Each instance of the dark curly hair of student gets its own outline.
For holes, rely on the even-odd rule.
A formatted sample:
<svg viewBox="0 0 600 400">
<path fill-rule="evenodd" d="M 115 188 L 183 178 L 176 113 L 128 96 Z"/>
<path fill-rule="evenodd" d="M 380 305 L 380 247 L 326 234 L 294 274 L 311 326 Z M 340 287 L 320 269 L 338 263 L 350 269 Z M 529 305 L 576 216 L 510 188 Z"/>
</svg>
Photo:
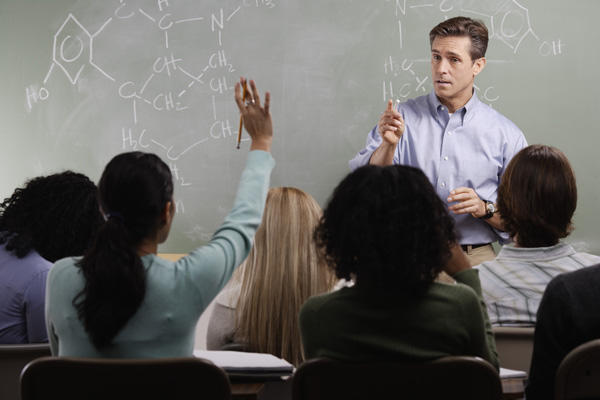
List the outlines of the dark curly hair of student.
<svg viewBox="0 0 600 400">
<path fill-rule="evenodd" d="M 100 349 L 110 345 L 113 339 L 139 308 L 144 298 L 146 289 L 146 273 L 141 259 L 137 252 L 137 248 L 145 239 L 154 236 L 166 222 L 162 217 L 166 204 L 172 200 L 173 186 L 170 169 L 159 157 L 153 154 L 138 152 L 130 152 L 115 156 L 107 165 L 98 184 L 99 203 L 107 221 L 100 227 L 92 245 L 78 264 L 85 280 L 85 285 L 82 291 L 74 298 L 73 303 L 78 312 L 78 316 L 95 347 Z"/>
<path fill-rule="evenodd" d="M 36 251 L 45 259 L 52 262 L 65 257 L 82 255 L 91 243 L 95 231 L 102 224 L 102 217 L 98 208 L 96 195 L 97 191 L 95 184 L 84 175 L 70 171 L 39 177 L 30 180 L 22 187 L 15 190 L 13 194 L 0 204 L 0 244 L 6 244 L 6 250 L 13 253 L 17 258 L 23 258 L 32 250 Z"/>
<path fill-rule="evenodd" d="M 456 242 L 453 219 L 449 216 L 445 206 L 422 171 L 408 166 L 393 166 L 381 167 L 369 165 L 360 168 L 349 174 L 336 188 L 315 231 L 315 239 L 338 278 L 350 279 L 355 275 L 357 288 L 362 291 L 412 296 L 422 294 L 432 283 L 449 259 L 451 244 Z"/>
<path fill-rule="evenodd" d="M 550 146 L 537 144 L 529 146 L 523 149 L 513 157 L 502 176 L 498 191 L 497 205 L 503 221 L 505 230 L 515 239 L 520 247 L 545 247 L 557 244 L 560 239 L 566 237 L 572 229 L 571 221 L 577 205 L 577 190 L 575 176 L 567 158 L 559 149 Z"/>
</svg>

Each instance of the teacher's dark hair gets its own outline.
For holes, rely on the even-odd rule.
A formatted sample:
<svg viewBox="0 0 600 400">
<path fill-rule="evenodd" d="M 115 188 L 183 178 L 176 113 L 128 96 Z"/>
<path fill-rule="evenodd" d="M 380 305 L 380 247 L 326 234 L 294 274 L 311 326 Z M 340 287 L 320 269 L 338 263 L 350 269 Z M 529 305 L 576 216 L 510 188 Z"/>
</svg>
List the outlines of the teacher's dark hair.
<svg viewBox="0 0 600 400">
<path fill-rule="evenodd" d="M 471 42 L 470 51 L 471 60 L 474 61 L 485 56 L 488 44 L 488 30 L 483 22 L 466 17 L 459 16 L 443 21 L 432 29 L 429 34 L 431 46 L 436 37 L 469 37 Z"/>
<path fill-rule="evenodd" d="M 22 187 L 17 189 L 0 204 L 0 244 L 6 244 L 6 250 L 13 253 L 17 258 L 23 258 L 32 250 L 37 251 L 40 256 L 51 262 L 65 257 L 82 255 L 91 243 L 94 233 L 103 221 L 99 211 L 96 196 L 96 185 L 84 175 L 70 171 L 60 173 L 31 179 Z"/>
<path fill-rule="evenodd" d="M 571 221 L 577 205 L 577 190 L 575 176 L 567 158 L 559 149 L 544 145 L 531 145 L 523 149 L 512 158 L 503 175 L 499 186 L 497 204 L 504 223 L 505 230 L 515 239 L 520 247 L 545 247 L 557 244 L 560 238 L 566 237 L 571 231 Z"/>
<path fill-rule="evenodd" d="M 456 241 L 453 219 L 449 216 L 445 206 L 422 171 L 408 166 L 393 166 L 381 167 L 369 165 L 360 168 L 349 174 L 336 188 L 315 231 L 315 240 L 324 253 L 329 265 L 333 267 L 338 278 L 350 279 L 355 275 L 357 289 L 379 293 L 384 292 L 409 296 L 422 294 L 430 286 L 450 257 L 450 245 Z"/>
<path fill-rule="evenodd" d="M 143 240 L 156 234 L 165 221 L 160 218 L 168 202 L 172 200 L 173 188 L 171 173 L 167 165 L 155 155 L 141 152 L 131 152 L 118 155 L 109 162 L 103 173 L 98 186 L 98 197 L 100 206 L 106 218 L 106 222 L 101 226 L 91 247 L 78 264 L 85 280 L 85 287 L 73 300 L 80 320 L 95 346 L 99 349 L 109 345 L 121 329 L 139 308 L 145 296 L 146 284 L 146 273 L 137 249 Z"/>
</svg>

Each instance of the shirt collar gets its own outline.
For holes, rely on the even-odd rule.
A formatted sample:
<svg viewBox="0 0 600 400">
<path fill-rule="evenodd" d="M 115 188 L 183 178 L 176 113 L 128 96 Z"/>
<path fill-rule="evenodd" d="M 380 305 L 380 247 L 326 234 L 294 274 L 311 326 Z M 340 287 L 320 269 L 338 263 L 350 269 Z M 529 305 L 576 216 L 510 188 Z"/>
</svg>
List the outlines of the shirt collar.
<svg viewBox="0 0 600 400">
<path fill-rule="evenodd" d="M 540 261 L 549 260 L 571 256 L 576 253 L 572 246 L 566 243 L 559 243 L 553 246 L 529 248 L 516 247 L 512 244 L 503 246 L 496 259 L 513 259 L 527 261 Z"/>
<path fill-rule="evenodd" d="M 465 104 L 464 108 L 466 111 L 466 113 L 470 113 L 477 108 L 477 107 L 480 103 L 480 101 L 477 96 L 477 95 L 474 89 L 473 92 L 472 96 L 469 101 Z"/>
<path fill-rule="evenodd" d="M 462 123 L 473 114 L 473 112 L 478 106 L 481 103 L 477 96 L 477 95 L 474 89 L 472 96 L 466 104 L 461 108 L 455 111 L 461 113 Z M 447 108 L 440 102 L 435 93 L 435 90 L 432 90 L 429 95 L 429 102 L 431 107 L 431 111 L 434 115 L 439 116 L 441 111 L 446 111 L 447 113 Z"/>
</svg>

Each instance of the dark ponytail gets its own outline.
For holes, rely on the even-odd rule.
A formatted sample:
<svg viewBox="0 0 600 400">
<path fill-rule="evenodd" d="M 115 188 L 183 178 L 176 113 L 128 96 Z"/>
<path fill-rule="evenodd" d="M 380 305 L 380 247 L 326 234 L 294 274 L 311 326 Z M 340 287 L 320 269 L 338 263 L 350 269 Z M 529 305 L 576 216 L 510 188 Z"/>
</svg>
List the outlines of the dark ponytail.
<svg viewBox="0 0 600 400">
<path fill-rule="evenodd" d="M 172 200 L 173 190 L 172 178 L 168 166 L 155 155 L 141 152 L 131 152 L 118 155 L 109 162 L 104 171 L 98 186 L 98 197 L 100 206 L 107 220 L 98 231 L 93 244 L 78 264 L 84 276 L 85 284 L 83 290 L 72 300 L 79 317 L 93 344 L 99 349 L 109 345 L 115 337 L 140 306 L 145 296 L 146 284 L 146 273 L 142 262 L 137 252 L 138 247 L 145 239 L 153 237 L 165 222 L 160 218 L 167 203 Z"/>
</svg>

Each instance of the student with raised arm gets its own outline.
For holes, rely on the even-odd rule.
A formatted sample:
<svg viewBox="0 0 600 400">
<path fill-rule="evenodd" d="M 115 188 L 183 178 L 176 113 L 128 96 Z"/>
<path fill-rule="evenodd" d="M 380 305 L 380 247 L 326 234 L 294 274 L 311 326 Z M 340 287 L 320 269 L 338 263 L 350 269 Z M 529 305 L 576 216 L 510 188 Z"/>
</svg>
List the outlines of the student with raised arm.
<svg viewBox="0 0 600 400">
<path fill-rule="evenodd" d="M 208 244 L 197 249 L 174 263 L 157 257 L 157 246 L 167 239 L 175 211 L 170 168 L 154 154 L 134 152 L 117 155 L 106 166 L 99 183 L 99 204 L 106 221 L 100 229 L 93 245 L 82 258 L 63 259 L 55 264 L 48 277 L 46 318 L 52 353 L 60 356 L 126 358 L 183 357 L 193 355 L 195 325 L 200 315 L 229 279 L 234 270 L 247 256 L 262 215 L 274 161 L 271 156 L 272 126 L 269 110 L 270 95 L 266 93 L 263 107 L 255 83 L 250 81 L 251 89 L 247 103 L 243 104 L 239 82 L 235 88 L 235 99 L 252 140 L 245 169 L 242 174 L 233 208 Z"/>
<path fill-rule="evenodd" d="M 457 246 L 453 220 L 422 171 L 409 166 L 364 166 L 349 174 L 335 189 L 315 233 L 317 244 L 324 252 L 329 265 L 340 279 L 354 279 L 355 285 L 327 294 L 312 297 L 303 306 L 300 313 L 300 328 L 306 358 L 324 357 L 346 361 L 424 361 L 452 355 L 478 356 L 498 367 L 495 343 L 481 294 L 481 289 L 477 271 L 471 268 L 462 250 Z M 442 270 L 459 282 L 451 284 L 434 281 Z"/>
<path fill-rule="evenodd" d="M 351 169 L 368 164 L 382 165 L 401 164 L 422 169 L 434 187 L 439 197 L 446 203 L 453 215 L 459 235 L 459 242 L 469 259 L 472 266 L 495 257 L 491 242 L 508 242 L 508 235 L 503 232 L 502 222 L 495 205 L 500 178 L 512 156 L 528 144 L 519 128 L 505 117 L 479 100 L 474 90 L 474 79 L 486 66 L 485 54 L 488 42 L 488 30 L 482 22 L 463 17 L 455 17 L 440 23 L 430 31 L 432 92 L 427 95 L 412 99 L 393 107 L 392 100 L 374 128 L 368 135 L 366 145 L 350 162 Z"/>
<path fill-rule="evenodd" d="M 53 262 L 65 257 L 82 255 L 90 245 L 96 230 L 103 221 L 97 206 L 96 194 L 97 190 L 96 185 L 84 175 L 70 171 L 37 177 L 28 181 L 23 187 L 18 188 L 0 204 L 0 344 L 15 344 L 48 342 L 44 313 L 46 279 Z"/>
</svg>

